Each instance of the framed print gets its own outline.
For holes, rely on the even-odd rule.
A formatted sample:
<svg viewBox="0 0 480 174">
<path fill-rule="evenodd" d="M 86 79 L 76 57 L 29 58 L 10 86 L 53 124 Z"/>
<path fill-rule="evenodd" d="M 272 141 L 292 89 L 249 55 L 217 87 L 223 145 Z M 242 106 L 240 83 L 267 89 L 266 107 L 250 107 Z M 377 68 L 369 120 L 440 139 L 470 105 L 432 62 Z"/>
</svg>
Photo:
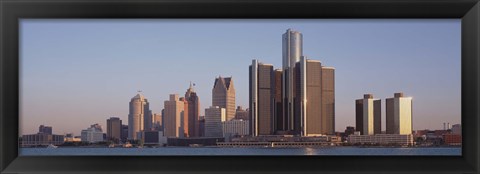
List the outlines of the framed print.
<svg viewBox="0 0 480 174">
<path fill-rule="evenodd" d="M 186 173 L 207 172 L 259 173 L 270 172 L 354 173 L 358 172 L 379 173 L 391 172 L 404 173 L 478 173 L 479 162 L 478 151 L 478 126 L 479 6 L 478 1 L 327 1 L 316 0 L 295 2 L 275 1 L 140 1 L 2 1 L 1 94 L 1 145 L 0 168 L 2 173 L 97 172 L 121 173 L 176 172 Z"/>
</svg>

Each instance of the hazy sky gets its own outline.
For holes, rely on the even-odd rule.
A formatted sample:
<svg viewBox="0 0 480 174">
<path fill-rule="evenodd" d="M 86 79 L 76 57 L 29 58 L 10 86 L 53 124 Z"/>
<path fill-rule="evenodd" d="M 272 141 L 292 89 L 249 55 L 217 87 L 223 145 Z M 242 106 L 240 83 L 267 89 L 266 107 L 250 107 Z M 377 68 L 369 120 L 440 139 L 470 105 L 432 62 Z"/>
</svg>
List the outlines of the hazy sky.
<svg viewBox="0 0 480 174">
<path fill-rule="evenodd" d="M 156 113 L 162 110 L 169 94 L 177 93 L 183 96 L 191 81 L 196 84 L 195 88 L 200 98 L 202 111 L 211 105 L 211 91 L 216 76 L 233 76 L 236 90 L 237 105 L 248 107 L 248 67 L 254 58 L 281 69 L 282 55 L 282 35 L 289 27 L 303 33 L 303 54 L 312 59 L 320 60 L 323 65 L 336 67 L 336 131 L 344 131 L 346 126 L 355 125 L 354 102 L 366 93 L 372 93 L 374 97 L 382 99 L 382 126 L 385 131 L 385 98 L 392 97 L 394 92 L 403 92 L 407 96 L 413 97 L 413 129 L 443 129 L 443 122 L 460 123 L 461 79 L 460 19 L 370 20 L 335 20 L 331 19 L 301 20 L 191 20 L 185 19 L 165 20 L 58 20 L 22 19 L 20 23 L 20 63 L 21 85 L 20 134 L 36 133 L 40 124 L 53 126 L 53 133 L 60 134 L 71 132 L 80 136 L 80 131 L 97 122 L 106 130 L 106 119 L 117 115 L 127 125 L 128 105 L 130 100 L 140 89 L 149 102 L 151 110 Z"/>
</svg>

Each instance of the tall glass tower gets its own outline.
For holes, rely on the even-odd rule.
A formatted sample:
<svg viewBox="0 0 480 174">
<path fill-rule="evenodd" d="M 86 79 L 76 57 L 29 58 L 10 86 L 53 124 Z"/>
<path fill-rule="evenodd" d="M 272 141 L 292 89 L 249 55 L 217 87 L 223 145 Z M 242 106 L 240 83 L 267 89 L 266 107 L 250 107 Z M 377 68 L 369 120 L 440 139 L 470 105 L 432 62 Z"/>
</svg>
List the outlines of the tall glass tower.
<svg viewBox="0 0 480 174">
<path fill-rule="evenodd" d="M 303 36 L 300 32 L 289 29 L 283 34 L 282 39 L 283 45 L 282 49 L 283 67 L 283 80 L 282 84 L 284 105 L 284 112 L 283 117 L 285 118 L 286 122 L 285 122 L 287 130 L 295 130 L 295 125 L 300 123 L 295 123 L 294 112 L 294 108 L 295 104 L 294 100 L 295 92 L 294 85 L 295 87 L 294 74 L 294 70 L 296 63 L 300 61 L 300 58 L 303 54 Z"/>
</svg>

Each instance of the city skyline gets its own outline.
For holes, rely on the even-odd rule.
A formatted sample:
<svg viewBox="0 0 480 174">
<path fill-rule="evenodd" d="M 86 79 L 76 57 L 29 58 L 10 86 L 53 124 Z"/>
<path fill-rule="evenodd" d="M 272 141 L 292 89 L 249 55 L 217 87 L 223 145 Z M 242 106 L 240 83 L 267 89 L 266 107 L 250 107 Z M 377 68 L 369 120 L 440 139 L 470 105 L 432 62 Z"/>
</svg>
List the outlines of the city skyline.
<svg viewBox="0 0 480 174">
<path fill-rule="evenodd" d="M 49 86 L 44 84 L 31 85 L 39 78 L 35 79 L 33 76 L 39 77 L 39 75 L 47 75 L 42 77 L 48 81 L 62 76 L 54 73 L 65 72 L 63 79 L 67 79 L 66 82 L 58 81 L 56 84 L 59 86 L 69 86 L 77 83 L 67 80 L 73 77 L 84 77 L 76 80 L 89 82 L 89 76 L 80 76 L 76 73 L 83 72 L 79 69 L 82 65 L 89 65 L 94 67 L 95 72 L 104 72 L 105 74 L 96 74 L 101 77 L 93 77 L 93 79 L 102 79 L 106 81 L 113 81 L 121 80 L 121 77 L 108 76 L 115 72 L 122 74 L 122 70 L 117 69 L 105 64 L 105 69 L 96 69 L 94 63 L 86 64 L 81 63 L 78 65 L 71 64 L 62 60 L 61 58 L 51 58 L 43 62 L 41 60 L 35 60 L 35 56 L 29 54 L 34 54 L 25 52 L 25 54 L 21 54 L 21 66 L 25 71 L 22 71 L 22 83 L 21 106 L 33 106 L 33 107 L 21 108 L 26 110 L 21 110 L 21 125 L 20 135 L 22 133 L 32 133 L 37 130 L 39 124 L 55 127 L 54 132 L 61 134 L 71 132 L 78 135 L 78 132 L 91 124 L 98 123 L 106 128 L 105 120 L 110 117 L 119 117 L 122 120 L 126 120 L 128 114 L 128 107 L 126 106 L 130 97 L 136 94 L 135 91 L 140 89 L 144 91 L 145 97 L 149 99 L 150 107 L 153 113 L 159 113 L 163 108 L 161 106 L 170 93 L 181 94 L 188 88 L 188 82 L 192 81 L 197 84 L 195 87 L 201 102 L 206 104 L 201 106 L 200 112 L 209 107 L 208 103 L 211 103 L 211 94 L 205 91 L 212 91 L 213 81 L 217 76 L 228 77 L 232 76 L 235 82 L 237 105 L 248 108 L 248 66 L 252 59 L 259 59 L 262 62 L 275 64 L 275 67 L 281 67 L 281 37 L 279 35 L 284 33 L 287 28 L 293 28 L 304 33 L 304 42 L 309 42 L 309 44 L 304 44 L 304 53 L 308 53 L 309 58 L 323 61 L 322 62 L 337 69 L 336 81 L 336 131 L 343 131 L 346 126 L 355 126 L 355 99 L 361 98 L 366 93 L 373 93 L 377 98 L 382 98 L 382 108 L 385 108 L 385 98 L 390 97 L 395 92 L 404 92 L 407 96 L 413 96 L 415 99 L 413 122 L 415 131 L 416 129 L 430 128 L 430 129 L 440 129 L 443 122 L 450 122 L 452 124 L 460 123 L 460 38 L 459 21 L 456 20 L 433 20 L 434 22 L 426 22 L 434 26 L 439 25 L 448 28 L 434 34 L 426 35 L 430 37 L 418 38 L 419 41 L 414 42 L 421 45 L 428 42 L 429 40 L 435 41 L 435 37 L 446 33 L 454 33 L 455 39 L 449 38 L 455 41 L 447 44 L 451 46 L 447 48 L 449 51 L 447 55 L 455 55 L 457 58 L 446 58 L 444 56 L 436 57 L 435 60 L 439 59 L 451 63 L 451 67 L 443 70 L 448 72 L 433 71 L 428 73 L 414 74 L 424 78 L 412 76 L 412 72 L 404 71 L 406 78 L 412 78 L 412 81 L 405 81 L 405 78 L 394 79 L 380 84 L 384 87 L 380 91 L 378 86 L 374 86 L 369 78 L 372 78 L 372 76 L 365 75 L 351 71 L 356 69 L 354 67 L 348 67 L 357 64 L 351 63 L 348 65 L 348 61 L 342 63 L 335 59 L 346 55 L 337 50 L 331 51 L 332 47 L 323 48 L 323 46 L 312 46 L 312 40 L 321 41 L 321 38 L 332 33 L 313 32 L 302 25 L 298 24 L 300 22 L 271 22 L 263 25 L 280 25 L 278 27 L 270 27 L 275 29 L 267 30 L 274 33 L 263 33 L 267 31 L 260 30 L 258 36 L 265 36 L 269 40 L 268 42 L 275 42 L 275 47 L 269 47 L 271 50 L 266 47 L 267 53 L 253 49 L 253 50 L 243 50 L 245 53 L 240 60 L 234 59 L 234 62 L 239 61 L 241 64 L 234 64 L 235 67 L 229 66 L 225 68 L 216 63 L 222 63 L 228 65 L 230 60 L 228 57 L 222 56 L 225 60 L 212 58 L 212 61 L 206 61 L 212 63 L 212 65 L 204 67 L 203 70 L 212 72 L 206 73 L 211 75 L 202 74 L 202 72 L 192 66 L 189 66 L 192 71 L 200 73 L 191 73 L 192 78 L 177 77 L 177 74 L 170 74 L 155 73 L 152 71 L 152 74 L 144 74 L 143 82 L 138 82 L 142 80 L 125 80 L 125 83 L 132 81 L 138 83 L 136 87 L 129 86 L 128 90 L 119 90 L 121 83 L 117 86 L 105 83 L 96 87 L 95 84 L 85 83 L 83 85 L 87 86 L 85 90 L 80 89 L 66 89 L 68 92 L 74 92 L 75 90 L 89 91 L 97 89 L 107 93 L 95 96 L 103 96 L 104 98 L 95 98 L 100 101 L 92 108 L 83 108 L 88 111 L 79 111 L 67 102 L 73 100 L 73 104 L 78 104 L 78 99 L 68 98 L 70 95 L 64 95 L 60 98 L 62 103 L 58 103 L 58 100 L 52 100 L 54 104 L 60 104 L 59 108 L 66 108 L 67 111 L 52 111 L 47 105 L 45 108 L 38 108 L 43 105 L 35 101 L 39 101 L 44 94 L 35 94 L 34 90 L 47 91 L 47 93 L 55 91 L 65 94 L 65 89 L 58 90 L 59 87 L 54 86 L 52 89 L 46 89 Z M 390 75 L 393 79 L 397 73 L 394 70 L 399 69 L 400 65 L 405 66 L 405 65 L 411 66 L 413 72 L 419 72 L 414 69 L 425 68 L 425 65 L 443 65 L 443 63 L 432 61 L 433 59 L 425 56 L 424 58 L 428 60 L 419 59 L 418 61 L 405 64 L 402 60 L 398 60 L 399 58 L 388 58 L 388 60 L 398 63 L 399 67 L 388 67 L 392 69 L 392 73 L 382 72 L 377 78 Z M 149 61 L 160 63 L 156 66 L 158 69 L 165 69 L 173 72 L 180 73 L 179 76 L 186 76 L 181 74 L 183 72 L 185 75 L 190 73 L 188 69 L 180 69 L 182 67 L 181 61 L 178 64 L 168 64 L 169 66 L 160 66 L 164 60 L 166 63 L 169 63 L 168 58 L 162 57 L 157 58 L 158 60 L 154 60 L 154 57 L 148 56 L 145 59 L 146 62 L 139 65 L 150 65 Z M 33 39 L 41 38 L 46 36 L 33 35 L 38 31 L 28 31 L 28 27 L 22 28 L 22 33 L 27 35 L 22 35 L 22 51 L 28 51 L 28 49 L 33 47 L 33 52 L 39 53 L 40 57 L 44 57 L 50 54 L 45 54 L 45 49 L 44 52 L 35 49 L 40 49 L 38 47 L 43 47 L 35 44 L 39 44 L 38 39 L 37 42 L 29 42 L 28 34 L 36 36 Z M 203 26 L 199 28 L 214 28 L 219 26 L 225 28 L 236 26 L 240 24 L 223 21 L 222 20 L 215 22 L 215 20 L 207 21 L 207 23 L 215 23 L 210 27 L 203 24 L 189 21 L 183 23 L 181 22 L 168 21 L 164 22 L 171 25 L 179 25 L 178 28 L 182 28 L 187 23 Z M 422 92 L 426 92 L 425 89 L 432 87 L 436 84 L 435 82 L 442 82 L 441 79 L 434 78 L 437 76 L 452 77 L 444 79 L 446 83 L 442 87 L 436 86 L 436 87 L 444 90 L 432 89 L 432 91 L 426 91 L 435 94 L 435 92 L 450 91 L 450 94 L 442 99 L 451 99 L 442 103 L 438 98 L 443 96 L 432 96 L 425 98 Z M 50 22 L 50 24 L 44 24 L 42 22 L 31 20 L 28 22 L 22 22 L 22 26 L 29 25 L 34 28 L 37 27 L 58 27 L 59 24 L 66 23 L 69 24 L 66 28 L 71 30 L 79 30 L 71 26 L 83 28 L 74 22 Z M 415 22 L 416 20 L 405 20 L 398 23 L 407 25 L 412 25 L 411 28 L 414 28 L 406 31 L 415 33 L 415 31 L 410 31 L 416 28 L 420 28 L 419 33 L 426 32 L 429 27 L 423 23 Z M 111 25 L 124 25 L 121 21 L 107 22 L 107 24 L 92 22 L 88 23 L 88 20 L 83 20 L 79 23 L 87 23 L 87 26 L 102 26 L 101 31 L 89 31 L 97 34 L 108 28 L 108 23 Z M 38 65 L 42 71 L 43 67 L 49 67 L 42 63 L 48 64 L 57 63 L 56 66 L 68 65 L 64 68 L 73 68 L 73 69 L 52 68 L 52 70 L 46 71 L 48 73 L 38 71 L 38 67 L 34 67 Z M 331 27 L 339 24 L 338 28 L 345 28 L 344 25 L 348 26 L 347 22 L 326 21 L 323 27 Z M 348 82 L 355 85 L 347 85 L 344 77 L 346 73 L 357 74 L 358 80 L 366 83 L 363 84 L 351 78 Z M 383 21 L 383 23 L 374 20 L 362 20 L 367 23 L 373 23 L 374 25 L 388 25 L 385 28 L 389 28 L 389 25 L 399 25 L 392 22 Z M 432 51 L 438 51 L 441 55 L 447 54 L 445 50 L 435 50 L 419 51 L 421 55 L 430 55 Z M 378 57 L 378 50 L 372 49 L 364 52 L 371 51 L 372 59 L 382 62 Z M 111 57 L 106 60 L 102 60 L 118 65 L 120 64 L 129 64 L 115 59 Z M 305 22 L 304 25 L 319 25 L 317 28 L 322 28 L 322 20 L 311 20 L 319 23 Z M 142 51 L 127 50 L 122 53 L 142 56 Z M 168 87 L 171 89 L 176 89 L 168 92 L 168 88 L 164 90 L 161 85 L 170 82 L 175 88 Z M 249 23 L 250 25 L 262 25 L 260 22 L 249 22 L 247 20 L 240 20 L 240 23 Z M 259 49 L 266 46 L 265 43 L 256 41 L 254 45 L 260 47 Z M 209 64 L 202 64 L 201 61 L 193 62 L 192 65 L 204 66 Z M 153 81 L 159 81 L 157 85 L 159 86 L 149 87 L 149 83 L 153 83 Z M 362 85 L 357 90 L 347 89 L 356 85 Z M 70 125 L 71 120 L 79 119 L 78 124 Z M 94 99 L 87 93 L 85 97 L 80 97 L 82 99 Z M 51 49 L 59 49 L 51 43 L 45 45 L 49 45 Z M 224 32 L 222 36 L 230 36 L 228 33 L 235 34 L 235 32 Z M 179 31 L 177 34 L 193 34 L 185 31 Z M 235 40 L 230 40 L 229 43 L 233 45 L 229 47 L 235 47 Z M 134 27 L 135 24 L 140 25 L 143 23 L 130 21 Z M 433 122 L 428 120 L 428 118 L 435 118 L 435 121 L 429 125 L 427 123 Z M 359 22 L 351 22 L 360 26 L 366 27 Z M 28 124 L 28 121 L 25 121 L 26 117 L 28 120 L 38 120 Z M 437 43 L 436 47 L 445 47 L 445 45 Z M 435 81 L 431 84 L 424 84 L 425 81 Z M 311 48 L 321 48 L 322 55 L 317 50 Z M 394 83 L 395 88 L 384 83 Z M 66 126 L 65 128 L 60 124 L 63 119 Z M 146 42 L 152 42 L 153 38 L 145 39 Z M 326 40 L 324 42 L 328 43 L 330 41 L 335 44 L 335 40 Z M 142 40 L 130 40 L 139 44 Z M 434 116 L 429 116 L 431 113 L 444 119 L 440 119 Z M 384 124 L 386 123 L 382 120 L 382 130 L 385 130 Z M 140 58 L 133 58 L 137 60 L 145 61 L 141 56 Z M 385 118 L 385 111 L 382 109 L 382 117 Z M 148 24 L 155 23 L 155 20 L 149 22 L 143 22 Z M 63 40 L 59 38 L 53 38 L 54 41 Z M 419 63 L 424 66 L 415 66 L 415 63 Z M 140 71 L 142 68 L 149 69 L 150 68 L 139 66 Z M 70 37 L 63 41 L 72 41 Z M 77 105 L 79 108 L 88 107 L 86 106 Z M 443 111 L 449 108 L 454 111 Z M 371 74 L 368 70 L 365 70 L 366 74 Z M 105 110 L 97 109 L 105 106 Z M 283 24 L 283 23 L 293 23 L 293 25 Z M 161 31 L 155 31 L 156 33 L 165 33 Z M 60 62 L 52 62 L 48 60 L 55 60 Z M 198 51 L 195 47 L 188 47 Z M 128 96 L 126 99 L 120 100 L 121 98 Z M 92 114 L 85 116 L 85 112 Z M 90 33 L 84 33 L 88 37 Z M 217 40 L 211 40 L 214 44 Z M 113 42 L 107 42 L 115 46 Z M 364 62 L 367 65 L 372 62 Z M 435 70 L 435 67 L 427 70 Z M 132 71 L 130 68 L 124 71 Z M 457 81 L 458 83 L 451 83 L 452 81 Z M 105 96 L 113 96 L 110 99 Z M 242 44 L 245 40 L 240 39 Z M 219 33 L 220 29 L 214 31 Z M 448 91 L 445 86 L 450 87 Z M 181 52 L 174 52 L 181 55 Z M 72 62 L 72 59 L 65 58 Z M 412 81 L 420 84 L 413 84 Z M 393 53 L 391 57 L 396 57 Z M 124 61 L 129 59 L 124 57 Z M 430 104 L 425 101 L 433 102 Z M 338 32 L 337 37 L 341 35 Z M 133 47 L 138 49 L 142 47 Z M 76 57 L 73 54 L 69 56 Z M 75 58 L 74 61 L 81 58 Z M 404 58 L 410 61 L 412 59 Z M 217 73 L 216 68 L 220 70 Z M 349 59 L 350 62 L 355 60 Z M 89 49 L 85 49 L 87 53 Z M 54 95 L 52 99 L 56 99 Z M 452 114 L 449 116 L 444 114 Z M 77 131 L 75 127 L 79 127 Z M 198 39 L 193 37 L 193 40 Z M 53 75 L 53 78 L 48 75 Z M 44 122 L 41 122 L 43 117 Z M 379 38 L 372 38 L 374 40 Z M 102 52 L 95 52 L 99 54 Z M 39 74 L 32 74 L 32 73 L 39 73 Z M 428 106 L 434 104 L 438 105 Z M 414 21 L 409 23 L 408 21 Z M 193 32 L 195 29 L 191 29 Z M 354 50 L 356 52 L 360 50 Z M 90 60 L 96 60 L 92 58 Z M 189 59 L 195 61 L 195 59 Z M 385 78 L 379 78 L 385 80 Z M 419 85 L 420 89 L 417 89 Z M 61 107 L 66 105 L 67 107 Z M 442 112 L 436 110 L 442 110 Z M 76 117 L 70 115 L 76 115 Z M 435 124 L 435 121 L 439 123 Z M 99 42 L 102 43 L 101 39 Z M 51 118 L 58 120 L 53 120 Z"/>
</svg>

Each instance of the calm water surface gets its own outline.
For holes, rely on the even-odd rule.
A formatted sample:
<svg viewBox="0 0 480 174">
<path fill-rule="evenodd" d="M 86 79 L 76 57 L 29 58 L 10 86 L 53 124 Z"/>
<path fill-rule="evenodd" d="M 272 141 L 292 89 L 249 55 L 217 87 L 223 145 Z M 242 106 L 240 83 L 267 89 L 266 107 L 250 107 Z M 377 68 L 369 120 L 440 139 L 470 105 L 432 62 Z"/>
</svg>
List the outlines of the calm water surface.
<svg viewBox="0 0 480 174">
<path fill-rule="evenodd" d="M 151 148 L 64 148 L 60 147 L 55 149 L 45 148 L 19 148 L 19 154 L 23 156 L 97 156 L 101 155 L 134 156 L 151 156 L 174 155 L 188 156 L 197 155 L 258 155 L 262 156 L 267 155 L 321 155 L 372 155 L 376 156 L 381 155 L 409 155 L 440 156 L 461 156 L 461 148 L 452 148 L 448 147 L 434 148 L 373 148 L 351 147 L 331 147 L 309 148 L 256 148 L 252 147 L 248 148 L 230 148 L 208 147 L 191 148 L 187 147 L 173 147 Z"/>
</svg>

